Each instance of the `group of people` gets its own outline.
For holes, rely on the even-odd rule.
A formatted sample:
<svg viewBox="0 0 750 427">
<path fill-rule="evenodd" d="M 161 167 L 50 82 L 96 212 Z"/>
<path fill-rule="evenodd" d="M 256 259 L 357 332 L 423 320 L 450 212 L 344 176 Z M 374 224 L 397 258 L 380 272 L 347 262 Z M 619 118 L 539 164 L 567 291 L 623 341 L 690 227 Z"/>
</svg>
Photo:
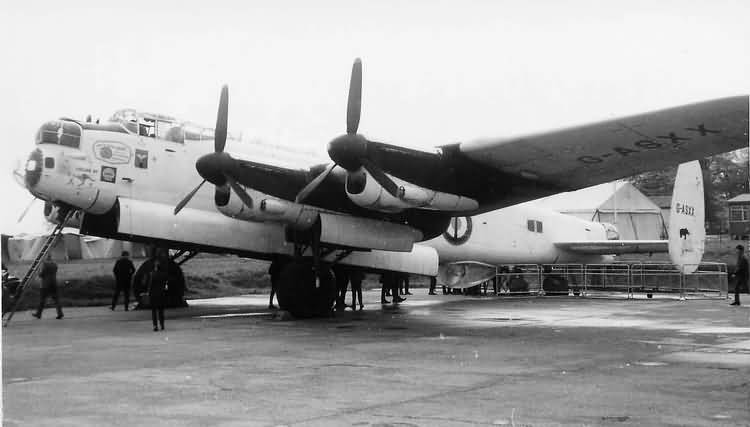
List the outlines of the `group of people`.
<svg viewBox="0 0 750 427">
<path fill-rule="evenodd" d="M 149 298 L 149 304 L 151 308 L 153 331 L 164 330 L 164 311 L 166 304 L 166 298 L 169 287 L 169 279 L 168 264 L 163 256 L 156 256 L 153 261 L 153 266 L 147 271 L 145 279 Z M 131 285 L 133 281 L 133 277 L 136 271 L 127 251 L 123 251 L 121 256 L 117 261 L 113 269 L 116 284 L 111 304 L 110 309 L 114 311 L 118 300 L 119 294 L 123 292 L 124 300 L 124 310 L 129 311 L 129 304 Z"/>
<path fill-rule="evenodd" d="M 161 257 L 156 257 L 146 276 L 147 288 L 152 315 L 153 331 L 164 330 L 164 311 L 169 284 L 168 263 Z M 363 310 L 362 283 L 364 276 L 362 270 L 339 265 L 334 268 L 336 283 L 336 309 L 349 308 Z M 47 298 L 52 297 L 57 311 L 57 319 L 62 319 L 64 316 L 60 302 L 57 280 L 58 266 L 48 254 L 43 262 L 39 276 L 41 280 L 39 305 L 33 316 L 40 320 Z M 114 265 L 113 272 L 115 279 L 115 288 L 110 309 L 115 310 L 120 293 L 123 294 L 125 312 L 129 310 L 130 291 L 135 269 L 127 251 L 123 251 L 121 256 Z M 386 272 L 381 275 L 381 304 L 392 303 L 385 298 L 390 295 L 394 304 L 406 301 L 399 295 L 410 295 L 408 274 L 393 272 Z M 740 306 L 740 291 L 747 286 L 750 275 L 750 269 L 744 253 L 744 246 L 736 245 L 736 270 L 731 274 L 734 284 L 734 301 L 731 305 Z M 273 261 L 269 269 L 272 284 L 269 305 L 270 310 L 276 308 L 273 301 L 277 288 L 281 264 Z M 346 305 L 345 299 L 349 284 L 351 284 L 352 302 L 350 306 Z M 434 277 L 430 284 L 430 294 L 434 296 L 435 284 Z"/>
<path fill-rule="evenodd" d="M 336 286 L 336 290 L 335 305 L 336 309 L 343 309 L 348 306 L 344 303 L 349 284 L 351 284 L 352 300 L 351 309 L 356 310 L 359 305 L 359 310 L 363 310 L 364 306 L 362 295 L 362 282 L 364 278 L 364 274 L 360 269 L 350 268 L 342 265 L 338 265 L 333 268 Z M 273 303 L 277 292 L 279 277 L 284 263 L 276 260 L 271 263 L 268 273 L 271 279 L 271 289 L 268 308 L 273 309 L 277 308 Z"/>
<path fill-rule="evenodd" d="M 164 311 L 169 283 L 168 268 L 167 262 L 160 257 L 156 257 L 153 264 L 153 268 L 148 270 L 146 279 L 149 302 L 152 312 L 153 331 L 164 330 Z M 64 316 L 60 302 L 57 280 L 58 265 L 52 260 L 51 255 L 47 255 L 42 265 L 39 275 L 41 280 L 39 308 L 31 315 L 40 320 L 47 298 L 52 297 L 57 311 L 57 319 L 62 319 Z M 120 258 L 116 262 L 113 269 L 113 273 L 115 277 L 115 287 L 110 309 L 115 310 L 121 292 L 123 295 L 124 310 L 128 312 L 129 308 L 131 287 L 133 276 L 136 271 L 127 251 L 123 251 Z"/>
<path fill-rule="evenodd" d="M 364 305 L 362 293 L 362 283 L 365 277 L 362 269 L 349 267 L 338 263 L 333 269 L 336 287 L 335 302 L 335 309 L 340 310 L 350 307 L 356 312 L 358 306 L 360 311 L 364 309 Z M 409 275 L 404 273 L 388 272 L 381 275 L 381 304 L 390 304 L 385 296 L 393 296 L 393 303 L 399 303 L 405 301 L 400 295 L 411 295 L 409 288 Z M 279 278 L 283 264 L 278 261 L 272 261 L 268 271 L 271 281 L 271 287 L 268 308 L 274 309 L 278 308 L 274 304 L 274 298 L 277 292 Z M 351 304 L 347 305 L 345 300 L 349 288 L 351 288 Z M 430 289 L 430 293 L 434 296 L 434 283 Z"/>
</svg>

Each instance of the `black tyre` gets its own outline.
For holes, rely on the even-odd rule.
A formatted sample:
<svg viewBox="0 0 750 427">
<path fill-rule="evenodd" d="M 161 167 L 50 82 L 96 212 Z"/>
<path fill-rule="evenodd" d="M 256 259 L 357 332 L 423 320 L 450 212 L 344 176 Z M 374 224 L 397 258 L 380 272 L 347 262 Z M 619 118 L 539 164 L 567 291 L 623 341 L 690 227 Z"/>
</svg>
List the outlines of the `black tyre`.
<svg viewBox="0 0 750 427">
<path fill-rule="evenodd" d="M 330 268 L 321 267 L 317 273 L 318 281 L 316 288 L 316 275 L 311 262 L 291 262 L 283 267 L 280 274 L 277 292 L 277 298 L 281 309 L 288 311 L 297 318 L 306 318 L 330 315 L 335 301 L 335 281 Z"/>
</svg>

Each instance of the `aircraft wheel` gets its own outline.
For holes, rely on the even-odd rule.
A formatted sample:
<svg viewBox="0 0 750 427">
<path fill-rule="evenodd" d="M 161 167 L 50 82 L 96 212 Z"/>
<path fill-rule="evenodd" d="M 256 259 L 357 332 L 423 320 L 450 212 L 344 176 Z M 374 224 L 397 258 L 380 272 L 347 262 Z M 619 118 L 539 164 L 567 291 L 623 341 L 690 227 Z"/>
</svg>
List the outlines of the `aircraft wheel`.
<svg viewBox="0 0 750 427">
<path fill-rule="evenodd" d="M 277 298 L 281 309 L 288 311 L 297 318 L 307 318 L 319 316 L 326 316 L 330 314 L 335 300 L 335 281 L 331 270 L 326 267 L 321 267 L 318 273 L 318 287 L 316 287 L 316 279 L 311 262 L 291 262 L 284 266 L 280 274 L 277 292 Z"/>
</svg>

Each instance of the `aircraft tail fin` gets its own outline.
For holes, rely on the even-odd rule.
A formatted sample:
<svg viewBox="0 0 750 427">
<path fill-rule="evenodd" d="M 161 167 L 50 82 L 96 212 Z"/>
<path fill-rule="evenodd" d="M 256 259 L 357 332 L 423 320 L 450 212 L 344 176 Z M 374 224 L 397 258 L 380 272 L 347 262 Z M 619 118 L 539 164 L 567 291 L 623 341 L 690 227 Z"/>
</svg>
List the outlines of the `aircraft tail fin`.
<svg viewBox="0 0 750 427">
<path fill-rule="evenodd" d="M 704 253 L 705 245 L 705 209 L 702 173 L 699 161 L 693 161 L 679 165 L 673 191 L 668 231 L 669 237 L 668 247 L 671 262 L 680 268 L 683 273 L 689 274 L 694 272 L 698 267 Z"/>
</svg>

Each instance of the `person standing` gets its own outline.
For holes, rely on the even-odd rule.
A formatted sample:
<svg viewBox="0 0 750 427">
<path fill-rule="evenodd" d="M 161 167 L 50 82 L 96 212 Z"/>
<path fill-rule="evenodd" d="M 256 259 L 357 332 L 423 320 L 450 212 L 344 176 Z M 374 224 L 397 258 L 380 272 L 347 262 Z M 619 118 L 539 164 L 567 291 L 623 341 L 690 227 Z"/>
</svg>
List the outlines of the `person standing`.
<svg viewBox="0 0 750 427">
<path fill-rule="evenodd" d="M 135 269 L 133 264 L 129 258 L 129 251 L 123 251 L 120 257 L 114 265 L 113 272 L 116 281 L 116 285 L 110 309 L 114 311 L 120 292 L 123 292 L 124 302 L 124 310 L 129 311 L 129 303 L 131 282 Z"/>
<path fill-rule="evenodd" d="M 279 278 L 281 270 L 283 265 L 280 261 L 275 259 L 271 263 L 269 267 L 268 273 L 270 277 L 271 284 L 271 288 L 268 309 L 274 309 L 278 308 L 273 304 L 274 297 L 277 292 Z M 278 296 L 277 301 L 278 303 Z"/>
<path fill-rule="evenodd" d="M 401 291 L 402 289 L 401 295 L 412 295 L 409 289 L 410 274 L 406 273 L 401 274 Z"/>
<path fill-rule="evenodd" d="M 363 310 L 362 283 L 364 276 L 363 272 L 359 269 L 353 269 L 349 272 L 349 280 L 351 285 L 352 299 L 352 309 L 356 311 L 357 301 L 359 301 L 359 307 L 360 311 Z"/>
<path fill-rule="evenodd" d="M 391 285 L 390 277 L 392 273 L 388 272 L 384 272 L 380 277 L 381 289 L 381 304 L 388 304 L 391 302 L 386 299 L 386 291 L 390 289 Z"/>
<path fill-rule="evenodd" d="M 748 285 L 748 262 L 744 255 L 744 248 L 741 244 L 736 246 L 737 260 L 734 274 L 735 282 L 735 300 L 731 305 L 740 306 L 740 290 Z"/>
<path fill-rule="evenodd" d="M 431 276 L 429 280 L 430 280 L 429 290 L 428 294 L 431 295 L 436 295 L 435 289 L 436 287 L 437 282 L 437 278 L 435 276 Z"/>
<path fill-rule="evenodd" d="M 158 331 L 157 324 L 157 317 L 162 330 L 164 330 L 164 311 L 166 300 L 166 295 L 168 288 L 168 273 L 167 266 L 161 258 L 156 258 L 154 265 L 154 269 L 150 272 L 148 280 L 148 287 L 150 303 L 152 314 L 153 331 Z"/>
<path fill-rule="evenodd" d="M 342 310 L 346 308 L 345 301 L 345 294 L 346 296 L 349 280 L 349 273 L 346 267 L 339 264 L 334 266 L 333 270 L 335 278 L 336 288 L 335 308 L 338 310 Z"/>
<path fill-rule="evenodd" d="M 47 297 L 51 296 L 56 305 L 57 315 L 56 319 L 61 319 L 64 317 L 60 303 L 57 285 L 57 277 L 58 265 L 52 260 L 51 254 L 48 254 L 43 263 L 41 271 L 39 275 L 41 280 L 40 295 L 40 300 L 37 311 L 32 315 L 38 319 L 40 319 Z"/>
<path fill-rule="evenodd" d="M 391 276 L 391 281 L 392 297 L 393 297 L 392 301 L 394 304 L 402 302 L 407 299 L 399 296 L 399 290 L 402 288 L 405 276 L 406 275 L 392 271 Z"/>
</svg>

